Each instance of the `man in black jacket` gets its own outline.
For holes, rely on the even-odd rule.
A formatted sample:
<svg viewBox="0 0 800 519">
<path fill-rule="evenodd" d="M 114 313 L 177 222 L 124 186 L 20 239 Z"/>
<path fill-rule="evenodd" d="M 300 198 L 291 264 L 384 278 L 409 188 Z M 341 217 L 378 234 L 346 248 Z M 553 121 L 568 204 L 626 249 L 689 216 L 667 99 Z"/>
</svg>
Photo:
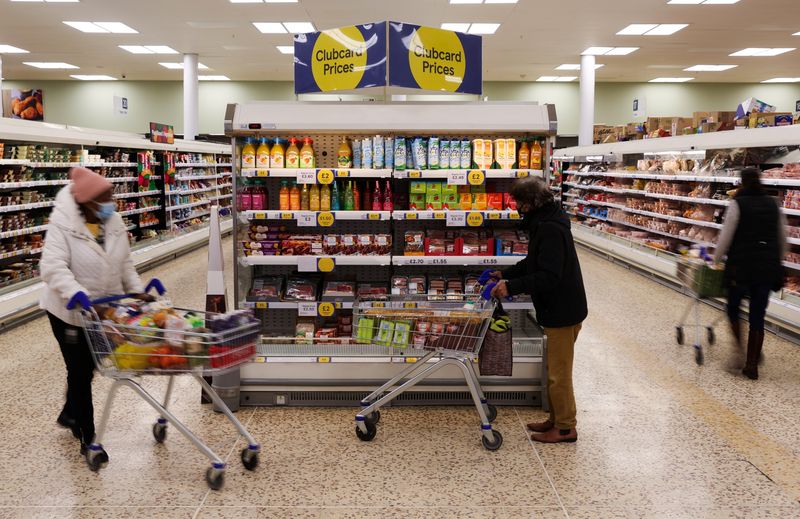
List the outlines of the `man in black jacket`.
<svg viewBox="0 0 800 519">
<path fill-rule="evenodd" d="M 533 431 L 532 440 L 548 443 L 573 442 L 577 441 L 576 410 L 572 379 L 574 348 L 582 323 L 588 314 L 586 297 L 581 272 L 568 217 L 554 201 L 552 193 L 541 179 L 530 177 L 516 182 L 511 191 L 519 211 L 523 215 L 522 226 L 530 235 L 528 254 L 525 259 L 502 272 L 498 271 L 493 274 L 499 280 L 492 294 L 499 298 L 525 293 L 532 296 L 538 323 L 544 328 L 547 339 L 548 393 L 551 417 L 545 422 L 528 424 L 528 428 Z"/>
</svg>

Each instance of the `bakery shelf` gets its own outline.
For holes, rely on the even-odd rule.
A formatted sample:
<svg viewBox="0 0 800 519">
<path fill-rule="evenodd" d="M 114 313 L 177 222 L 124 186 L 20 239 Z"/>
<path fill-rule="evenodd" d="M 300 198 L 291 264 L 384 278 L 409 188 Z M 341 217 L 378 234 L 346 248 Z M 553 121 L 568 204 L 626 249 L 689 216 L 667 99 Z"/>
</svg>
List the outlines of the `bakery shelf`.
<svg viewBox="0 0 800 519">
<path fill-rule="evenodd" d="M 31 210 L 31 209 L 48 208 L 54 206 L 54 201 L 47 201 L 45 202 L 40 202 L 25 204 L 5 206 L 0 206 L 0 213 Z"/>
<path fill-rule="evenodd" d="M 161 190 L 152 190 L 148 191 L 139 192 L 123 193 L 118 193 L 113 195 L 114 199 L 127 198 L 132 198 L 148 196 L 156 196 L 161 194 Z"/>
<path fill-rule="evenodd" d="M 186 209 L 209 204 L 211 200 L 206 199 L 200 201 L 184 204 L 173 206 L 168 206 L 167 210 L 171 212 L 177 210 L 182 209 Z"/>
<path fill-rule="evenodd" d="M 333 260 L 336 265 L 345 266 L 389 266 L 392 262 L 392 257 L 388 255 L 378 256 L 339 255 L 335 256 L 304 256 L 288 255 L 286 256 L 245 256 L 241 258 L 242 264 L 246 266 L 267 265 L 279 266 L 280 265 L 291 266 L 298 265 L 299 258 L 328 258 Z"/>
<path fill-rule="evenodd" d="M 299 216 L 308 215 L 314 215 L 314 222 L 321 211 L 272 211 L 242 211 L 238 213 L 244 220 L 297 220 Z M 327 211 L 333 214 L 335 220 L 345 220 L 384 221 L 389 220 L 392 213 L 388 211 Z"/>
<path fill-rule="evenodd" d="M 393 174 L 394 178 L 423 179 L 446 179 L 452 174 L 466 174 L 472 171 L 482 171 L 486 179 L 503 179 L 522 178 L 530 176 L 534 176 L 543 177 L 544 173 L 542 170 L 522 169 L 511 169 L 507 170 L 493 169 L 467 168 L 469 169 L 417 169 L 395 170 Z"/>
<path fill-rule="evenodd" d="M 32 181 L 10 182 L 4 182 L 0 183 L 0 189 L 5 189 L 26 188 L 30 187 L 53 186 L 65 185 L 70 183 L 70 181 L 65 179 L 66 180 L 46 180 Z"/>
<path fill-rule="evenodd" d="M 30 227 L 9 231 L 0 232 L 0 239 L 21 236 L 26 235 L 33 234 L 46 231 L 48 227 L 47 225 L 42 225 Z"/>
<path fill-rule="evenodd" d="M 162 207 L 160 205 L 154 206 L 140 208 L 118 212 L 122 216 L 128 216 L 136 214 L 140 214 L 160 210 Z"/>
<path fill-rule="evenodd" d="M 300 173 L 318 172 L 326 169 L 332 171 L 336 178 L 388 178 L 392 176 L 392 169 L 386 169 L 341 168 L 317 168 L 311 169 L 279 168 L 260 169 L 256 168 L 245 168 L 240 171 L 241 176 L 246 177 L 268 177 L 291 178 L 297 178 Z"/>
<path fill-rule="evenodd" d="M 419 265 L 428 266 L 432 266 L 436 265 L 441 266 L 475 266 L 492 265 L 503 266 L 514 265 L 524 258 L 524 256 L 392 256 L 392 264 L 399 266 L 414 266 Z"/>
</svg>

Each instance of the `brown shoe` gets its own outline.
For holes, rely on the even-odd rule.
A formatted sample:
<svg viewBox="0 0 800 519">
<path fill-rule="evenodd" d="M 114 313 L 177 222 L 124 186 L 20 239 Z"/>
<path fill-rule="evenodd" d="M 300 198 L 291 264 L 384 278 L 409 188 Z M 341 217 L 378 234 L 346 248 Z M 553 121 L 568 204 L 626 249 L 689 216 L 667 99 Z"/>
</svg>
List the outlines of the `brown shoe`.
<svg viewBox="0 0 800 519">
<path fill-rule="evenodd" d="M 548 419 L 547 421 L 538 423 L 535 422 L 527 424 L 527 427 L 530 431 L 538 433 L 544 433 L 550 431 L 554 427 L 554 423 Z"/>
<path fill-rule="evenodd" d="M 559 443 L 564 442 L 573 443 L 577 441 L 578 437 L 576 429 L 561 429 L 553 428 L 546 432 L 538 434 L 534 434 L 531 436 L 531 440 L 544 443 Z"/>
</svg>

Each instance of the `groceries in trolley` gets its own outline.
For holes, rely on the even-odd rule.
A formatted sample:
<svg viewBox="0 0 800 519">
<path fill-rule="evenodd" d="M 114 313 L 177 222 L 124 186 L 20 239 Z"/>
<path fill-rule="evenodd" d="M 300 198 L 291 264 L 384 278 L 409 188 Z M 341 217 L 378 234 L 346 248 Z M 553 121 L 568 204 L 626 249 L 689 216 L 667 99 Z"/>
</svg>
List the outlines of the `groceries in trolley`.
<svg viewBox="0 0 800 519">
<path fill-rule="evenodd" d="M 89 333 L 97 335 L 92 343 L 99 362 L 122 371 L 146 371 L 161 370 L 173 372 L 194 369 L 220 369 L 230 367 L 253 355 L 258 328 L 258 323 L 249 311 L 236 311 L 225 314 L 208 314 L 178 309 L 162 301 L 152 303 L 128 302 L 96 306 L 94 310 L 100 322 L 89 321 Z"/>
</svg>

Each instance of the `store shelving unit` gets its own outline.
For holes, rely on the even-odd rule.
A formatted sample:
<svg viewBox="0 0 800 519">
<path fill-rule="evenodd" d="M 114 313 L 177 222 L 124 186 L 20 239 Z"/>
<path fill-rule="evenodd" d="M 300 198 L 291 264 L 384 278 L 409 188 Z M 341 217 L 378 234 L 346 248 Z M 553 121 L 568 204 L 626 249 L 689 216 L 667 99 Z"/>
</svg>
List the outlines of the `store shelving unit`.
<svg viewBox="0 0 800 519">
<path fill-rule="evenodd" d="M 554 164 L 562 175 L 563 204 L 581 223 L 575 229 L 575 240 L 615 260 L 630 264 L 646 272 L 676 284 L 675 254 L 682 248 L 697 245 L 713 248 L 722 225 L 722 216 L 730 201 L 728 191 L 738 186 L 737 168 L 742 163 L 722 162 L 735 149 L 761 148 L 751 157 L 767 157 L 754 164 L 751 158 L 747 165 L 774 170 L 762 179 L 763 184 L 783 203 L 789 191 L 800 190 L 800 174 L 784 172 L 788 165 L 800 163 L 800 126 L 722 132 L 560 149 L 554 156 Z M 790 255 L 784 263 L 789 281 L 787 288 L 775 295 L 768 310 L 768 318 L 775 327 L 793 333 L 800 333 L 800 220 L 800 208 L 783 207 L 790 227 Z M 669 163 L 670 173 L 663 173 L 664 161 L 679 161 Z M 686 170 L 675 171 L 676 166 Z"/>
<path fill-rule="evenodd" d="M 0 283 L 0 327 L 34 311 L 42 285 L 38 279 L 38 258 L 55 194 L 67 184 L 69 169 L 76 166 L 87 167 L 107 177 L 114 185 L 114 197 L 130 235 L 136 265 L 142 268 L 191 248 L 201 245 L 208 235 L 208 230 L 197 226 L 181 231 L 167 228 L 165 208 L 167 199 L 164 189 L 164 157 L 166 153 L 199 154 L 213 158 L 217 174 L 230 176 L 230 147 L 225 145 L 177 140 L 173 145 L 153 143 L 139 135 L 6 119 L 0 119 L 0 138 L 4 151 L 0 160 L 0 269 L 4 276 Z M 145 156 L 151 167 L 150 184 L 140 185 L 140 172 Z M 228 206 L 232 196 L 229 188 L 217 192 L 226 197 Z M 230 229 L 232 223 L 226 222 L 225 227 Z"/>
<path fill-rule="evenodd" d="M 296 320 L 302 315 L 333 316 L 352 308 L 353 298 L 337 298 L 328 308 L 324 294 L 319 302 L 304 302 L 260 299 L 249 296 L 253 279 L 267 275 L 322 275 L 326 278 L 388 284 L 392 275 L 460 275 L 519 262 L 520 256 L 408 256 L 404 254 L 404 231 L 412 229 L 461 229 L 494 227 L 516 229 L 519 217 L 517 211 L 414 211 L 395 205 L 394 211 L 278 211 L 280 181 L 294 178 L 298 183 L 357 180 L 371 183 L 390 183 L 398 201 L 409 188 L 410 180 L 441 180 L 454 185 L 472 173 L 506 193 L 514 179 L 532 175 L 543 176 L 543 171 L 508 169 L 407 170 L 338 168 L 334 162 L 342 137 L 359 138 L 370 136 L 450 136 L 461 138 L 519 138 L 535 136 L 549 144 L 557 126 L 553 106 L 522 103 L 392 103 L 250 103 L 228 107 L 225 132 L 234 139 L 234 190 L 237 194 L 245 183 L 258 179 L 267 196 L 267 209 L 235 212 L 236 306 L 253 309 L 263 322 L 263 338 L 256 361 L 241 368 L 241 402 L 260 405 L 352 405 L 382 379 L 389 378 L 406 363 L 417 359 L 379 346 L 315 341 L 311 344 L 293 340 Z M 542 404 L 545 338 L 530 317 L 533 306 L 528 297 L 504 304 L 514 320 L 515 365 L 513 378 L 488 377 L 483 384 L 490 398 L 499 403 Z M 390 255 L 281 256 L 244 254 L 241 243 L 250 239 L 249 229 L 252 224 L 299 234 L 377 234 L 392 236 Z M 317 164 L 315 169 L 240 168 L 240 151 L 244 137 L 288 138 L 292 136 L 313 138 Z M 442 375 L 410 392 L 405 403 L 468 402 L 468 395 L 456 372 L 442 371 Z M 325 273 L 314 273 L 324 263 Z"/>
</svg>

